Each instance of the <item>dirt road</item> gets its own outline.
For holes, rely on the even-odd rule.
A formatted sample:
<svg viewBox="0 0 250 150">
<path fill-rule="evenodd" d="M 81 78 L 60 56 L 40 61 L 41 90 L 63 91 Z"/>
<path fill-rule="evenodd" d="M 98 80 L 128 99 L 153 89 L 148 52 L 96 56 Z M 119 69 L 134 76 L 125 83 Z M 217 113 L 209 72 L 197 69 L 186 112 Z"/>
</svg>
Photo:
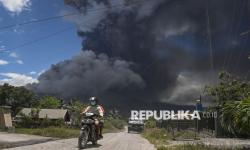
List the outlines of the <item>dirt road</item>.
<svg viewBox="0 0 250 150">
<path fill-rule="evenodd" d="M 9 133 L 4 132 L 0 132 L 0 149 L 8 147 L 13 147 L 29 145 L 34 144 L 42 143 L 50 141 L 56 140 L 58 139 L 48 137 L 44 137 L 32 135 L 21 134 Z"/>
<path fill-rule="evenodd" d="M 94 150 L 155 150 L 154 146 L 140 136 L 140 134 L 137 134 L 122 132 L 118 133 L 109 133 L 105 134 L 103 139 L 99 141 L 98 140 L 98 145 L 94 147 L 90 143 L 87 149 Z M 76 150 L 78 149 L 77 144 L 77 139 L 75 138 L 73 139 L 69 139 L 59 140 L 48 142 L 38 144 L 22 146 L 9 149 L 7 150 L 35 150 L 33 149 L 40 150 L 58 150 L 56 149 L 65 150 Z"/>
</svg>

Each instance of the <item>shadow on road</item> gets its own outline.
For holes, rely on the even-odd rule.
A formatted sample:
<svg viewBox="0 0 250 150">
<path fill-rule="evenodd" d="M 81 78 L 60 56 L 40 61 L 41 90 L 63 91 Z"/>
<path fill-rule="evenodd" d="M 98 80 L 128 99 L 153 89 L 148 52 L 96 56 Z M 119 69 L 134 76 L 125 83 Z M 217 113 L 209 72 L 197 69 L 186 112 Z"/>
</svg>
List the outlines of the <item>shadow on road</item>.
<svg viewBox="0 0 250 150">
<path fill-rule="evenodd" d="M 46 139 L 32 140 L 25 141 L 11 142 L 4 142 L 0 141 L 0 149 L 7 148 L 21 147 L 22 146 L 33 145 L 43 143 L 54 141 L 59 139 L 53 138 L 48 138 L 50 139 Z"/>
<path fill-rule="evenodd" d="M 100 144 L 96 144 L 96 145 L 91 144 L 87 144 L 86 148 L 83 149 L 85 149 L 98 148 L 103 145 Z M 80 149 L 80 148 L 79 147 L 79 149 Z"/>
</svg>

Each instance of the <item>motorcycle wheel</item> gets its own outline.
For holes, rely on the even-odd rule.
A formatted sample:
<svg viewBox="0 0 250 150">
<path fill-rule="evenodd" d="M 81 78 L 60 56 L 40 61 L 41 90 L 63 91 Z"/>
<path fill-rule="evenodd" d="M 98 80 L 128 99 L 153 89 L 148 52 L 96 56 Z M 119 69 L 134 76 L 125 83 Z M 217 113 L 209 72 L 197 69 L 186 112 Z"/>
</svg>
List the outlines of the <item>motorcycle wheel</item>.
<svg viewBox="0 0 250 150">
<path fill-rule="evenodd" d="M 88 140 L 88 132 L 85 130 L 83 130 L 83 132 L 82 130 L 78 139 L 78 147 L 81 149 L 86 148 Z"/>
<path fill-rule="evenodd" d="M 92 137 L 92 145 L 97 145 L 97 140 L 98 140 L 97 136 L 95 132 L 91 133 L 95 136 Z"/>
<path fill-rule="evenodd" d="M 93 140 L 92 143 L 92 145 L 97 145 L 97 140 Z"/>
</svg>

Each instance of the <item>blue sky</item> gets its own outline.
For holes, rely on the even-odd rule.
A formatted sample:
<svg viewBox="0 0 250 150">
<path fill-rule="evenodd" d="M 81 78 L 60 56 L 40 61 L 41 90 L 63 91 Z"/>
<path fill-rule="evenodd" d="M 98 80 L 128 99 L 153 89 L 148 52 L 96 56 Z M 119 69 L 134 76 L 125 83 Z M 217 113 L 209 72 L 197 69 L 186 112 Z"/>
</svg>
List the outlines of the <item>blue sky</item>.
<svg viewBox="0 0 250 150">
<path fill-rule="evenodd" d="M 77 36 L 76 31 L 75 24 L 64 19 L 60 18 L 61 19 L 56 19 L 39 23 L 35 23 L 21 26 L 16 26 L 11 28 L 0 30 L 0 84 L 7 82 L 11 84 L 19 86 L 31 82 L 35 82 L 40 72 L 49 68 L 53 64 L 70 58 L 80 52 L 81 44 L 81 38 Z M 17 24 L 22 22 L 54 16 L 62 14 L 69 9 L 64 5 L 63 0 L 11 0 L 13 1 L 5 0 L 0 0 L 0 28 L 7 25 Z M 35 40 L 65 29 L 69 27 L 70 29 L 47 39 L 22 47 L 18 47 L 25 43 Z"/>
</svg>

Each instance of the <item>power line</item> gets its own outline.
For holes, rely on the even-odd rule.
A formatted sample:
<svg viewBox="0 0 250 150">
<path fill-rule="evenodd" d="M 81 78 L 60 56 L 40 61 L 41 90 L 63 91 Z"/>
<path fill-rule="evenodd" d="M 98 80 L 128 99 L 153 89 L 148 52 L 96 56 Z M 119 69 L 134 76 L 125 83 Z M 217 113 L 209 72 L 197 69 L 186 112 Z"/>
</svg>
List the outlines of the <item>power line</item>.
<svg viewBox="0 0 250 150">
<path fill-rule="evenodd" d="M 212 39 L 211 35 L 212 36 L 211 34 L 210 23 L 209 9 L 209 5 L 208 0 L 207 1 L 207 7 L 206 11 L 207 19 L 207 31 L 208 35 L 209 45 L 210 59 L 210 67 L 212 71 L 214 68 L 214 61 L 213 54 Z"/>
<path fill-rule="evenodd" d="M 244 3 L 248 1 L 244 0 L 242 0 L 240 6 L 239 17 L 239 21 L 235 23 L 238 23 L 236 25 L 235 34 L 235 38 L 236 38 L 240 35 L 238 34 L 239 32 L 240 27 L 243 17 L 245 8 L 247 7 L 244 7 L 248 5 Z"/>
<path fill-rule="evenodd" d="M 244 12 L 247 7 L 244 6 L 247 6 L 247 0 L 242 0 L 238 5 L 234 5 L 238 7 L 235 9 L 235 28 L 235 34 L 232 35 L 232 39 L 230 40 L 235 40 L 237 42 L 238 39 L 242 37 L 247 35 L 250 31 L 249 30 L 242 32 L 239 34 L 240 25 L 241 25 L 244 13 Z M 243 46 L 243 50 L 239 49 L 240 54 L 239 55 L 236 59 L 232 65 L 231 64 L 231 60 L 234 59 L 234 52 L 236 47 L 235 46 L 230 50 L 228 56 L 227 54 L 225 58 L 224 57 L 224 61 L 223 68 L 226 68 L 228 65 L 228 69 L 230 69 L 232 71 L 236 71 L 238 66 L 240 62 L 240 60 L 242 56 L 242 51 L 244 51 L 246 44 L 247 40 L 244 40 L 242 46 Z M 238 14 L 237 12 L 238 9 Z M 238 20 L 236 19 L 239 18 Z M 236 4 L 237 2 L 238 2 L 237 0 Z M 233 65 L 234 64 L 236 65 Z"/>
<path fill-rule="evenodd" d="M 233 6 L 233 12 L 231 21 L 232 25 L 232 27 L 231 27 L 229 32 L 228 33 L 229 38 L 230 36 L 229 40 L 232 40 L 233 38 L 233 31 L 234 25 L 233 25 L 235 18 L 237 15 L 236 16 L 237 10 L 237 1 L 233 1 L 235 2 Z M 225 70 L 227 66 L 227 61 L 231 59 L 228 57 L 232 57 L 228 55 L 231 55 L 231 51 L 228 49 L 226 49 L 226 53 L 224 58 L 223 65 L 222 69 Z"/>
<path fill-rule="evenodd" d="M 68 13 L 70 14 L 58 15 L 60 16 L 55 16 L 44 18 L 39 19 L 35 20 L 32 20 L 20 23 L 8 25 L 0 27 L 0 30 L 2 30 L 10 28 L 17 26 L 27 25 L 29 24 L 42 22 L 61 18 L 68 16 L 77 15 L 77 13 Z"/>
<path fill-rule="evenodd" d="M 232 36 L 231 40 L 235 40 L 237 41 L 239 37 L 240 34 L 240 37 L 243 36 L 247 35 L 250 31 L 246 31 L 239 34 L 236 32 L 239 32 L 239 29 L 243 18 L 244 10 L 248 7 L 244 7 L 247 6 L 247 0 L 243 0 L 238 2 L 241 2 L 237 4 L 238 1 L 234 1 L 236 2 L 235 6 L 234 17 L 235 19 L 234 19 L 236 23 L 235 24 L 235 30 L 233 31 L 233 25 L 232 27 L 232 31 L 230 32 L 234 32 L 231 36 Z M 234 68 L 231 64 L 231 61 L 234 57 L 233 58 L 235 47 L 233 48 L 228 52 L 229 54 L 225 56 L 224 61 L 223 68 L 226 68 L 228 66 L 229 70 L 231 66 L 232 69 L 231 69 L 233 72 Z M 238 59 L 242 58 L 241 57 L 241 53 L 242 53 L 240 50 L 240 54 Z M 237 20 L 237 18 L 238 18 L 240 19 Z"/>
<path fill-rule="evenodd" d="M 243 52 L 243 55 L 246 48 L 246 45 L 248 41 L 248 37 L 245 39 L 244 40 L 242 44 L 242 49 L 239 49 L 240 53 L 238 59 L 237 58 L 235 65 L 236 63 L 235 70 L 236 72 L 238 68 L 238 66 L 240 63 L 242 55 Z M 240 14 L 240 19 L 238 25 L 238 30 L 239 30 L 243 17 L 244 13 L 247 8 L 246 5 L 247 7 L 247 2 L 248 1 L 244 0 L 241 5 L 242 5 L 242 6 Z M 237 30 L 236 32 L 236 36 L 238 37 L 239 35 L 237 34 Z M 240 37 L 242 36 L 240 33 Z M 246 35 L 246 32 L 245 33 Z"/>
<path fill-rule="evenodd" d="M 6 29 L 11 28 L 17 26 L 21 26 L 30 24 L 43 22 L 52 20 L 59 19 L 65 17 L 77 15 L 79 15 L 79 12 L 72 12 L 70 13 L 69 13 L 61 15 L 49 17 L 37 19 L 36 20 L 32 20 L 19 23 L 7 25 L 6 26 L 2 26 L 0 27 L 0 31 Z M 90 12 L 97 12 L 103 10 L 107 10 L 107 7 L 103 7 L 105 8 L 92 9 L 88 10 L 85 11 Z M 118 3 L 120 4 L 116 4 L 108 6 L 108 8 L 123 7 L 124 7 L 124 3 Z M 137 1 L 132 3 L 132 5 L 143 2 L 145 2 L 145 0 L 139 0 Z"/>
<path fill-rule="evenodd" d="M 53 37 L 59 34 L 66 32 L 75 28 L 75 26 L 71 26 L 73 27 L 68 27 L 58 31 L 52 33 L 38 38 L 37 39 L 26 42 L 12 48 L 11 48 L 4 50 L 4 51 L 8 53 L 12 51 L 13 50 L 14 50 L 30 45 L 36 43 L 40 41 L 45 40 L 49 38 Z M 88 25 L 84 22 L 84 26 L 88 26 L 91 27 Z M 81 24 L 82 26 L 83 24 L 83 23 Z"/>
<path fill-rule="evenodd" d="M 24 47 L 38 42 L 52 37 L 62 33 L 68 31 L 72 29 L 74 29 L 74 27 L 67 27 L 69 28 L 65 28 L 61 30 L 54 32 L 45 36 L 43 36 L 37 39 L 23 43 L 17 46 L 6 50 L 8 52 L 13 51 L 11 50 L 16 50 L 16 49 Z"/>
<path fill-rule="evenodd" d="M 67 31 L 73 29 L 74 29 L 74 25 L 73 27 L 68 27 L 58 31 L 52 33 L 41 37 L 37 39 L 30 41 L 24 43 L 12 48 L 4 50 L 4 52 L 10 53 L 11 51 L 16 49 L 20 48 L 36 43 L 40 41 L 45 40 L 52 37 Z M 92 26 L 87 25 L 86 22 L 79 24 L 82 25 L 87 26 L 91 27 Z M 84 20 L 86 21 L 90 21 L 92 19 L 87 19 L 89 20 Z"/>
</svg>

